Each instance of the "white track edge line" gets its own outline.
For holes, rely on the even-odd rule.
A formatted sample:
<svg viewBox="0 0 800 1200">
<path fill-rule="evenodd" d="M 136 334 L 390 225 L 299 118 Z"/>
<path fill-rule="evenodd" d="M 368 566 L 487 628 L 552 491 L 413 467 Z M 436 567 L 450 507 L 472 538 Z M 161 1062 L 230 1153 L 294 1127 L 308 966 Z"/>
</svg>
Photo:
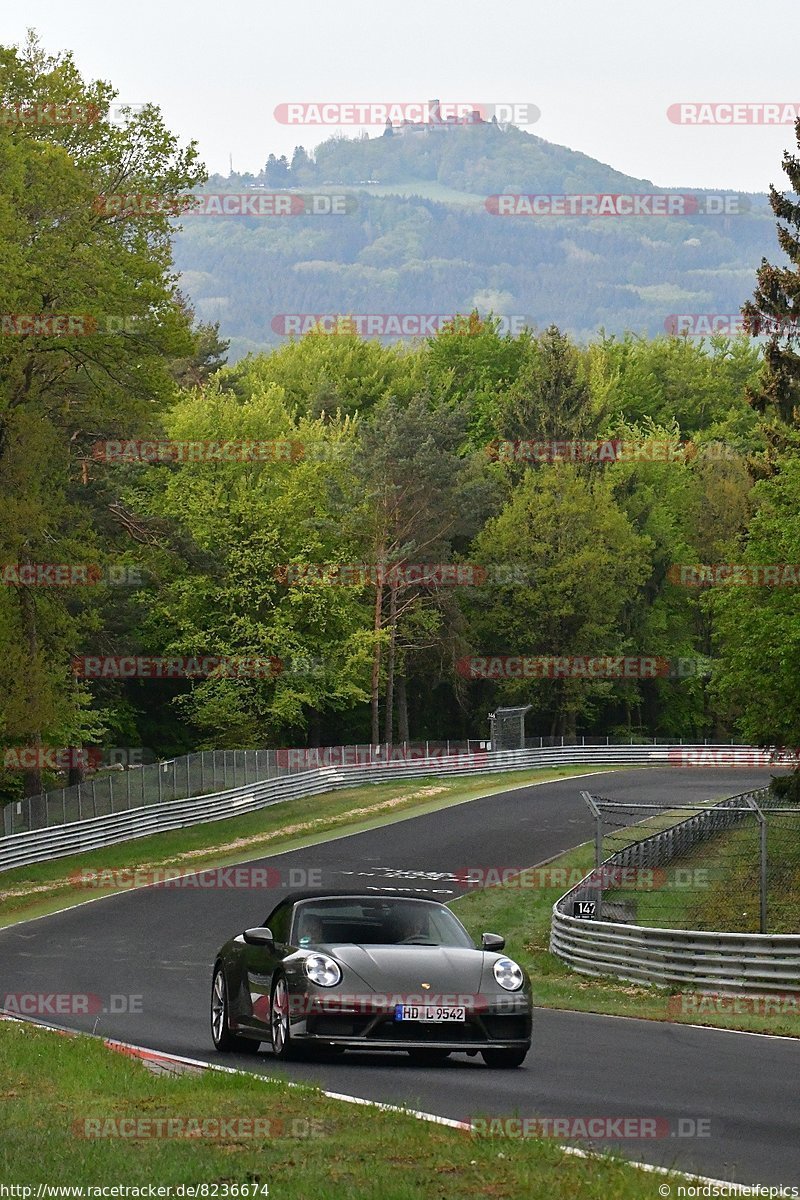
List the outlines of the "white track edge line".
<svg viewBox="0 0 800 1200">
<path fill-rule="evenodd" d="M 205 1070 L 280 1083 L 290 1087 L 312 1086 L 281 1078 L 243 1070 L 175 1054 L 159 1051 L 95 1034 L 89 1034 L 14 1014 L 8 1014 L 0 1008 L 0 1020 L 11 1020 L 23 1024 L 31 1024 L 71 1036 L 89 1036 L 103 1041 L 108 1048 L 117 1052 L 134 1051 L 142 1058 L 148 1057 L 187 1065 Z M 645 1172 L 669 1176 L 679 1176 L 690 1181 L 737 1190 L 741 1195 L 752 1195 L 754 1187 L 759 1185 L 737 1183 L 627 1159 L 602 1151 L 589 1151 L 559 1144 L 559 1148 L 564 1154 L 587 1159 L 604 1159 Z M 393 1105 L 319 1088 L 322 1095 L 331 1099 L 409 1116 L 427 1122 L 459 1129 L 468 1133 L 472 1128 L 471 1124 L 420 1110 Z"/>
</svg>

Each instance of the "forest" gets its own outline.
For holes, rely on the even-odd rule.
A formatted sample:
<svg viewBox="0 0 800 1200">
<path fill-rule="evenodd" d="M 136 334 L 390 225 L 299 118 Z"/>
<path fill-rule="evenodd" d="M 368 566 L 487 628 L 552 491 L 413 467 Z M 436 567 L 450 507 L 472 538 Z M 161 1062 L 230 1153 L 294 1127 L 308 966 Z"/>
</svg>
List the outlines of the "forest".
<svg viewBox="0 0 800 1200">
<path fill-rule="evenodd" d="M 198 310 L 192 272 L 179 273 L 187 243 L 175 242 L 175 212 L 187 193 L 211 189 L 194 145 L 180 146 L 152 105 L 119 126 L 103 119 L 114 97 L 108 84 L 84 81 L 70 56 L 50 57 L 36 45 L 0 52 L 0 85 L 6 106 L 35 105 L 45 99 L 97 109 L 97 120 L 67 124 L 0 123 L 0 251 L 4 259 L 2 313 L 14 317 L 0 335 L 0 694 L 3 795 L 51 787 L 64 773 L 37 765 L 15 770 L 13 751 L 26 747 L 147 747 L 161 757 L 192 750 L 487 736 L 487 713 L 497 705 L 526 703 L 531 734 L 733 738 L 798 745 L 800 626 L 796 571 L 763 569 L 800 564 L 799 362 L 792 346 L 798 279 L 798 166 L 788 161 L 788 192 L 771 194 L 770 264 L 750 247 L 743 334 L 705 337 L 606 330 L 579 339 L 541 290 L 541 328 L 504 331 L 484 273 L 485 312 L 469 299 L 433 336 L 388 343 L 341 324 L 229 362 L 227 330 Z M 372 263 L 355 267 L 364 277 L 413 269 L 408 238 L 429 265 L 435 206 L 396 199 L 392 227 L 371 234 Z M 202 225 L 220 272 L 249 259 L 247 222 Z M 131 220 L 95 201 L 122 190 L 170 200 Z M 273 286 L 296 274 L 286 246 L 260 263 Z M 608 255 L 631 282 L 638 277 L 616 227 L 608 232 Z M 236 287 L 254 322 L 268 323 L 263 298 L 241 277 Z M 297 301 L 327 310 L 312 273 Z M 676 277 L 666 248 L 658 276 L 667 292 Z M 465 228 L 448 211 L 441 219 L 455 246 Z M 582 287 L 577 273 L 561 281 L 563 305 Z M 439 298 L 420 277 L 425 312 L 439 311 Z M 342 289 L 348 273 L 327 259 L 332 289 Z M 298 237 L 329 237 L 323 218 Z M 547 280 L 550 267 L 531 261 L 532 278 Z M 371 311 L 387 312 L 376 282 Z M 337 312 L 357 310 L 340 290 Z M 768 319 L 770 338 L 748 336 Z M 336 172 L 318 152 L 326 180 Z"/>
</svg>

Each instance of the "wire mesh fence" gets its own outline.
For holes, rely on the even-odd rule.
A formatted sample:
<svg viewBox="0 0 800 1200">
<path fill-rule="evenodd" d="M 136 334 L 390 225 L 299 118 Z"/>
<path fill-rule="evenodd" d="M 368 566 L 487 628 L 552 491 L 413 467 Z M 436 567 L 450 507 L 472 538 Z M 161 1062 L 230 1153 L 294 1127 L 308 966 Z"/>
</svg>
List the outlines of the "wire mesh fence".
<svg viewBox="0 0 800 1200">
<path fill-rule="evenodd" d="M 800 804 L 789 803 L 766 788 L 706 804 L 627 803 L 582 793 L 595 818 L 595 869 L 591 877 L 593 907 L 584 911 L 598 919 L 655 927 L 743 933 L 795 933 L 800 931 Z"/>
<path fill-rule="evenodd" d="M 360 763 L 382 763 L 472 753 L 488 745 L 477 740 L 446 740 L 390 745 L 360 745 L 307 749 L 218 750 L 195 753 L 165 761 L 99 774 L 79 784 L 14 801 L 4 806 L 2 836 L 65 824 L 126 811 L 144 806 L 209 794 L 320 767 Z"/>
</svg>

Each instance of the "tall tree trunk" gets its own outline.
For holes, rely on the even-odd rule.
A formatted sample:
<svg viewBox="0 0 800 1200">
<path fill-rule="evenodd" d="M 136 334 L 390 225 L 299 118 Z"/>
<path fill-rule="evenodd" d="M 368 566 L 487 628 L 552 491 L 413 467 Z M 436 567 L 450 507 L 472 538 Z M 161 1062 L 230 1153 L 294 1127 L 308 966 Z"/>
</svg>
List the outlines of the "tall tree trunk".
<svg viewBox="0 0 800 1200">
<path fill-rule="evenodd" d="M 405 665 L 397 675 L 396 683 L 397 701 L 398 740 L 402 743 L 410 742 L 409 732 L 407 694 L 407 682 L 405 670 Z"/>
<path fill-rule="evenodd" d="M 371 690 L 371 739 L 373 747 L 378 745 L 380 736 L 379 711 L 379 691 L 380 679 L 381 645 L 376 635 L 373 656 Z M 382 612 L 383 592 L 382 585 L 379 580 L 376 584 L 376 591 L 374 615 L 374 631 L 377 636 L 380 632 L 382 627 Z"/>
<path fill-rule="evenodd" d="M 388 748 L 392 745 L 393 738 L 394 695 L 396 640 L 397 606 L 397 585 L 394 581 L 390 586 L 390 610 L 389 617 L 390 637 L 387 655 L 387 668 L 386 691 L 384 723 L 384 739 Z"/>
</svg>

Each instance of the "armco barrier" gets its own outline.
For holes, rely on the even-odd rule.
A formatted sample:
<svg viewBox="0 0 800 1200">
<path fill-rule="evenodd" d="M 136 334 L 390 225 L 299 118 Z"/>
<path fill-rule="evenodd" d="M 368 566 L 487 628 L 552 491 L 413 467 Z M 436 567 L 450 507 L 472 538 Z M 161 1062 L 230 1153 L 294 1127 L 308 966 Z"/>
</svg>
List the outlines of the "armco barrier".
<svg viewBox="0 0 800 1200">
<path fill-rule="evenodd" d="M 596 873 L 592 872 L 553 905 L 550 950 L 579 973 L 597 976 L 612 976 L 631 982 L 668 986 L 689 985 L 701 990 L 776 992 L 800 992 L 800 934 L 747 934 L 650 927 L 570 916 L 573 902 L 597 898 Z M 763 810 L 777 803 L 764 793 L 750 793 L 731 797 L 690 818 L 631 845 L 604 861 L 603 868 L 660 866 L 681 855 L 695 843 L 726 829 L 749 812 L 740 806 L 745 797 L 753 796 Z"/>
<path fill-rule="evenodd" d="M 0 871 L 85 851 L 135 838 L 197 824 L 226 819 L 287 800 L 364 784 L 402 778 L 472 774 L 574 765 L 664 766 L 670 763 L 692 765 L 692 756 L 698 756 L 709 765 L 769 766 L 769 754 L 751 747 L 713 746 L 690 746 L 614 745 L 608 746 L 578 746 L 512 751 L 480 752 L 443 757 L 319 768 L 211 794 L 135 808 L 131 810 L 0 838 Z"/>
</svg>

